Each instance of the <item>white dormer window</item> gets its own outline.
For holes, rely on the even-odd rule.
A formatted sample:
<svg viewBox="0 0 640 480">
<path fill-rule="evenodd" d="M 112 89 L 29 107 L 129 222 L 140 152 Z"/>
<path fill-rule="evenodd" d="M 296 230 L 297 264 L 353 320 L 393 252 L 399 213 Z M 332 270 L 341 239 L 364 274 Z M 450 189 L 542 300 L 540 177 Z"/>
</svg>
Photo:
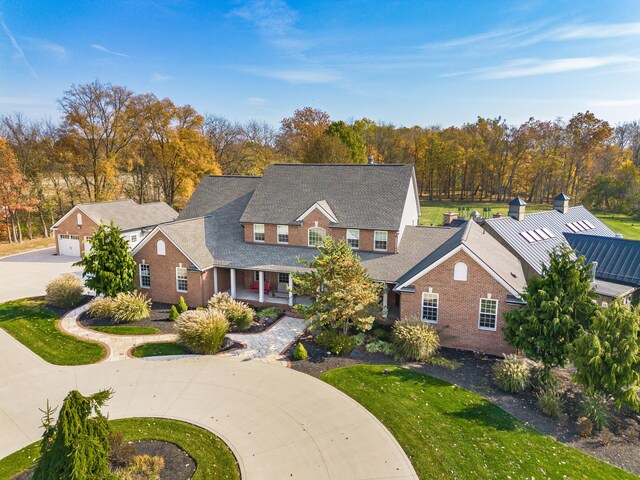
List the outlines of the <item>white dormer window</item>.
<svg viewBox="0 0 640 480">
<path fill-rule="evenodd" d="M 77 213 L 76 217 L 77 219 L 77 223 L 78 227 L 81 227 L 83 223 L 82 213 Z"/>
<path fill-rule="evenodd" d="M 288 227 L 288 225 L 278 225 L 277 228 L 277 242 L 281 244 L 288 244 L 289 240 Z"/>
<path fill-rule="evenodd" d="M 157 255 L 161 256 L 165 256 L 166 254 L 166 249 L 165 242 L 162 240 L 158 240 L 157 245 Z"/>
<path fill-rule="evenodd" d="M 468 277 L 468 266 L 463 262 L 459 262 L 454 265 L 454 278 L 452 278 L 456 281 L 467 281 Z"/>
<path fill-rule="evenodd" d="M 326 236 L 326 232 L 324 228 L 320 227 L 311 227 L 308 231 L 308 246 L 313 247 L 317 247 L 322 245 Z"/>
<path fill-rule="evenodd" d="M 254 241 L 257 242 L 264 242 L 265 240 L 265 228 L 264 224 L 254 224 Z"/>
<path fill-rule="evenodd" d="M 347 238 L 347 243 L 350 247 L 354 249 L 358 249 L 359 247 L 359 235 L 360 231 L 356 229 L 348 229 L 347 231 L 346 240 Z"/>
<path fill-rule="evenodd" d="M 130 243 L 132 243 L 133 244 L 138 242 L 138 235 L 136 234 L 131 234 L 130 237 Z"/>
<path fill-rule="evenodd" d="M 381 251 L 387 251 L 388 245 L 388 231 L 374 231 L 374 250 Z"/>
</svg>

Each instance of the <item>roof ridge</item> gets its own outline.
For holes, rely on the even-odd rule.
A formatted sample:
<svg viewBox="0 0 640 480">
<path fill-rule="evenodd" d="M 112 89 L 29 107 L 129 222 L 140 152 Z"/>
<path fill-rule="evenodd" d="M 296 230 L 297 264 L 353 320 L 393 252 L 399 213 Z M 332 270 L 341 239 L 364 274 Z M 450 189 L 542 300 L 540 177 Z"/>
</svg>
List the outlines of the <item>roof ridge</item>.
<svg viewBox="0 0 640 480">
<path fill-rule="evenodd" d="M 176 224 L 179 223 L 184 223 L 196 220 L 204 220 L 206 216 L 204 215 L 202 216 L 192 217 L 190 218 L 178 220 L 177 219 L 169 222 L 165 222 L 157 225 L 157 227 L 159 227 Z"/>
<path fill-rule="evenodd" d="M 129 201 L 133 202 L 137 205 L 140 205 L 132 199 L 117 199 L 119 200 L 115 200 L 96 202 L 90 202 L 80 203 L 75 205 L 76 207 L 81 206 L 94 205 L 103 204 L 114 203 L 129 202 Z"/>
</svg>

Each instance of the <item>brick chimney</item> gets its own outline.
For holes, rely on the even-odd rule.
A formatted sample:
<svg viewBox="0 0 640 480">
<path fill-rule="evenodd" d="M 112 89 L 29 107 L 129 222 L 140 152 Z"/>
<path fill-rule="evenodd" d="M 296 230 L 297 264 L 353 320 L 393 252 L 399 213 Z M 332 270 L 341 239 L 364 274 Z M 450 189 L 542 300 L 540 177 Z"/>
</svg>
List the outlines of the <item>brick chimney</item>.
<svg viewBox="0 0 640 480">
<path fill-rule="evenodd" d="M 520 221 L 524 220 L 526 206 L 526 202 L 518 196 L 516 198 L 509 202 L 509 216 L 516 220 Z"/>
<path fill-rule="evenodd" d="M 554 197 L 554 201 L 553 208 L 559 212 L 563 214 L 568 213 L 569 206 L 569 202 L 570 198 L 563 192 Z"/>
<path fill-rule="evenodd" d="M 457 213 L 450 212 L 448 213 L 444 213 L 443 216 L 443 223 L 446 227 L 446 225 L 451 225 L 451 223 L 459 218 Z"/>
</svg>

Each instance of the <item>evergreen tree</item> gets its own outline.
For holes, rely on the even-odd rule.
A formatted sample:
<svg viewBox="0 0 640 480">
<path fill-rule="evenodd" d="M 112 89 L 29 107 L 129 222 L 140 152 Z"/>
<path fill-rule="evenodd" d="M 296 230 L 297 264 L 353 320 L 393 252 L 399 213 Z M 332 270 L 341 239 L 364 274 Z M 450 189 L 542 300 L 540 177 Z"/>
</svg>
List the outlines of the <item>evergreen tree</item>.
<svg viewBox="0 0 640 480">
<path fill-rule="evenodd" d="M 183 296 L 180 296 L 178 305 L 177 306 L 177 310 L 179 314 L 183 313 L 188 310 L 188 307 L 185 301 Z"/>
<path fill-rule="evenodd" d="M 108 479 L 113 478 L 109 471 L 109 435 L 110 431 L 107 419 L 99 410 L 113 394 L 110 390 L 102 390 L 86 398 L 74 389 L 67 396 L 63 402 L 57 422 L 53 423 L 52 416 L 55 410 L 47 406 L 43 420 L 44 431 L 40 448 L 41 455 L 34 469 L 33 480 L 47 480 L 51 479 L 62 480 Z"/>
<path fill-rule="evenodd" d="M 336 242 L 328 236 L 322 245 L 318 247 L 320 255 L 310 261 L 298 260 L 304 265 L 310 268 L 309 272 L 292 275 L 293 285 L 293 293 L 297 295 L 311 295 L 315 300 L 310 306 L 296 305 L 296 310 L 312 321 L 312 328 L 319 328 L 336 330 L 340 329 L 347 335 L 350 325 L 361 331 L 369 330 L 376 316 L 380 311 L 379 299 L 383 286 L 373 280 L 361 264 L 360 259 L 343 240 Z"/>
<path fill-rule="evenodd" d="M 176 321 L 179 317 L 180 314 L 179 313 L 175 305 L 172 305 L 170 310 L 169 319 L 171 321 Z"/>
<path fill-rule="evenodd" d="M 575 380 L 583 386 L 586 392 L 592 395 L 605 395 L 613 398 L 618 409 L 624 404 L 637 411 L 640 407 L 640 313 L 631 310 L 617 301 L 615 301 L 606 308 L 598 310 L 593 317 L 590 327 L 580 335 L 576 341 L 571 358 L 576 369 Z"/>
<path fill-rule="evenodd" d="M 130 253 L 129 244 L 121 235 L 121 230 L 112 223 L 109 225 L 101 225 L 89 241 L 91 248 L 89 254 L 85 253 L 80 261 L 73 266 L 82 266 L 86 286 L 97 293 L 110 297 L 114 297 L 119 293 L 133 291 L 135 287 L 134 279 L 135 279 L 136 264 Z"/>
<path fill-rule="evenodd" d="M 587 326 L 594 311 L 597 307 L 594 302 L 595 294 L 593 290 L 591 266 L 585 263 L 584 257 L 574 258 L 573 252 L 566 245 L 555 249 L 550 255 L 549 266 L 544 266 L 541 277 L 534 277 L 528 283 L 523 299 L 526 303 L 523 307 L 504 314 L 505 320 L 505 341 L 515 348 L 523 350 L 529 358 L 542 362 L 546 368 L 565 365 L 572 344 L 583 328 Z"/>
</svg>

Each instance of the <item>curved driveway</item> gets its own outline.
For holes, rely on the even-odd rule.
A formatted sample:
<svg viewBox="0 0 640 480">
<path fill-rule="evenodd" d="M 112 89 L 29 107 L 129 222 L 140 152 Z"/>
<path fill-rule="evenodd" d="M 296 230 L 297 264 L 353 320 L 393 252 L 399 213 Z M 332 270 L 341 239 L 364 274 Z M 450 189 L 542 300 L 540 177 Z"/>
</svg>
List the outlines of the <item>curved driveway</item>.
<svg viewBox="0 0 640 480">
<path fill-rule="evenodd" d="M 187 421 L 211 430 L 227 442 L 236 455 L 244 480 L 325 479 L 418 479 L 409 460 L 389 432 L 359 404 L 335 389 L 314 378 L 292 370 L 257 362 L 243 362 L 236 359 L 207 356 L 158 360 L 139 360 L 128 362 L 111 362 L 79 367 L 60 367 L 47 364 L 0 329 L 0 458 L 38 439 L 41 411 L 48 398 L 52 405 L 59 405 L 69 390 L 75 388 L 86 394 L 105 388 L 114 388 L 115 394 L 106 408 L 111 418 L 143 416 L 172 418 Z"/>
</svg>

